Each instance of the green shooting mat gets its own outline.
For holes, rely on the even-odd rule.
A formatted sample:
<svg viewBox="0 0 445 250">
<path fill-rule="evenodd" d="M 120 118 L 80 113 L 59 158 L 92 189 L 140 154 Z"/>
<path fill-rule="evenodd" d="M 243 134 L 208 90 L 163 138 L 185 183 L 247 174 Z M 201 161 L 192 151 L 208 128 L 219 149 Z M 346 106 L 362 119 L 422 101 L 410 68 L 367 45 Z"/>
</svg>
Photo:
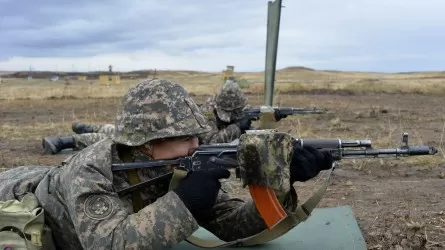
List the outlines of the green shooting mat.
<svg viewBox="0 0 445 250">
<path fill-rule="evenodd" d="M 316 249 L 325 250 L 332 249 L 339 250 L 346 250 L 351 249 L 358 250 L 367 249 L 365 241 L 354 216 L 352 209 L 348 206 L 342 206 L 331 208 L 318 208 L 313 211 L 311 216 L 305 221 L 281 237 L 262 245 L 247 247 L 234 247 L 212 248 L 215 249 L 222 249 L 226 250 L 235 249 L 277 250 L 290 249 L 297 249 L 301 250 L 305 249 L 318 250 Z M 184 241 L 172 248 L 176 250 L 202 250 L 206 248 L 197 247 Z M 194 235 L 203 239 L 207 239 L 218 240 L 215 236 L 203 228 L 199 228 Z"/>
</svg>

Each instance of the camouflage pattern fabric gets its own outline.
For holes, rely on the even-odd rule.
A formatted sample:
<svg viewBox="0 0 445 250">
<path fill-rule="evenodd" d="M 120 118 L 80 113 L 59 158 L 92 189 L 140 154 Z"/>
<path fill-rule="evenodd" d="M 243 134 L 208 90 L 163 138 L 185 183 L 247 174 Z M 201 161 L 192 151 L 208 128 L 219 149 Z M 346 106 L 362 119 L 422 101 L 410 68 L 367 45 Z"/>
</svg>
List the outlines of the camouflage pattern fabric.
<svg viewBox="0 0 445 250">
<path fill-rule="evenodd" d="M 234 123 L 230 124 L 223 123 L 216 117 L 215 112 L 215 107 L 214 96 L 208 98 L 204 104 L 200 107 L 202 112 L 206 118 L 208 123 L 212 129 L 210 132 L 203 134 L 199 136 L 200 144 L 226 143 L 230 142 L 236 139 L 241 135 L 241 131 L 239 127 Z"/>
<path fill-rule="evenodd" d="M 106 134 L 111 135 L 114 133 L 115 129 L 115 125 L 113 124 L 87 124 L 87 126 L 91 128 L 93 130 L 92 133 L 102 133 Z"/>
<path fill-rule="evenodd" d="M 115 125 L 113 124 L 84 124 L 93 130 L 91 131 L 93 132 L 89 133 L 75 134 L 73 135 L 75 147 L 74 149 L 77 150 L 81 150 L 107 137 L 111 137 L 113 134 L 115 130 Z"/>
<path fill-rule="evenodd" d="M 43 178 L 53 166 L 39 166 L 34 165 L 30 166 L 24 166 L 16 167 L 0 173 L 0 200 L 3 201 L 15 199 L 21 200 L 28 192 L 33 192 L 37 186 Z"/>
<path fill-rule="evenodd" d="M 215 108 L 218 116 L 223 122 L 229 122 L 240 119 L 242 116 L 242 111 L 246 108 L 247 102 L 247 98 L 244 94 L 236 81 L 227 81 L 222 87 L 220 93 L 216 95 L 215 100 L 215 104 L 216 104 Z"/>
<path fill-rule="evenodd" d="M 242 117 L 242 115 L 245 110 L 250 108 L 250 106 L 247 102 L 247 98 L 239 87 L 237 83 L 232 81 L 228 81 L 223 86 L 219 94 L 218 95 L 209 97 L 201 107 L 201 112 L 203 113 L 212 129 L 212 131 L 201 135 L 199 139 L 201 144 L 223 143 L 227 143 L 239 138 L 241 132 L 238 126 L 234 122 Z"/>
<path fill-rule="evenodd" d="M 239 138 L 238 151 L 237 155 L 240 168 L 240 176 L 243 181 L 243 187 L 253 184 L 268 187 L 274 190 L 278 198 L 281 202 L 283 206 L 288 212 L 293 213 L 297 207 L 298 203 L 298 199 L 296 191 L 289 181 L 290 175 L 290 166 L 293 154 L 293 146 L 292 141 L 294 140 L 290 134 L 278 132 L 274 130 L 261 130 L 253 131 L 253 130 L 243 135 Z"/>
<path fill-rule="evenodd" d="M 284 180 L 289 178 L 290 165 L 293 153 L 292 138 L 289 134 L 277 132 L 266 132 L 260 131 L 257 133 L 248 133 L 244 134 L 239 138 L 238 151 L 237 155 L 240 168 L 241 179 L 243 179 L 243 187 L 252 184 L 269 187 L 279 192 L 287 192 L 286 187 L 284 184 Z"/>
<path fill-rule="evenodd" d="M 73 134 L 75 148 L 76 150 L 80 150 L 85 148 L 103 139 L 111 136 L 111 135 L 104 133 L 87 133 L 83 134 Z"/>
<path fill-rule="evenodd" d="M 117 112 L 116 127 L 113 138 L 116 142 L 130 146 L 140 146 L 151 140 L 161 139 L 184 136 L 197 135 L 209 132 L 211 128 L 193 100 L 182 86 L 171 81 L 155 79 L 157 80 L 148 80 L 129 90 L 123 98 L 122 104 Z"/>
</svg>

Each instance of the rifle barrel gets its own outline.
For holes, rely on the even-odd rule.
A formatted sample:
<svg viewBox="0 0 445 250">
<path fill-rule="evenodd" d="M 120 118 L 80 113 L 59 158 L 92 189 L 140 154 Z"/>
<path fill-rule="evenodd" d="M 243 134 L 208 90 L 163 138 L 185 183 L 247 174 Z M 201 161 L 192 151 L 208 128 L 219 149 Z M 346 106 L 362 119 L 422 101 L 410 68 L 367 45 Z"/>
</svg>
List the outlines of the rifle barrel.
<svg viewBox="0 0 445 250">
<path fill-rule="evenodd" d="M 358 156 L 365 157 L 375 157 L 383 155 L 407 156 L 422 155 L 433 155 L 438 152 L 435 147 L 425 146 L 410 146 L 405 148 L 372 149 L 354 150 L 343 150 L 341 153 L 343 158 L 353 158 Z"/>
<path fill-rule="evenodd" d="M 304 113 L 317 114 L 321 114 L 326 113 L 326 110 L 314 108 L 310 109 L 312 108 L 275 108 L 281 111 L 280 112 L 288 113 L 293 114 L 300 114 Z"/>
</svg>

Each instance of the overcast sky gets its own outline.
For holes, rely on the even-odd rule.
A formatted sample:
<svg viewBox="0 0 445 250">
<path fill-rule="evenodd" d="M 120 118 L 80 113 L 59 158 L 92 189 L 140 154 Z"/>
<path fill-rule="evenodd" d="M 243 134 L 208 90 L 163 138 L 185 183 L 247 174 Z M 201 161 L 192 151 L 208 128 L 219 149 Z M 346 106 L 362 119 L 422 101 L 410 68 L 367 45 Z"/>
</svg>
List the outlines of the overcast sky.
<svg viewBox="0 0 445 250">
<path fill-rule="evenodd" d="M 28 70 L 31 64 L 34 70 L 66 70 L 70 71 L 107 70 L 110 63 L 116 70 L 125 71 L 140 69 L 182 69 L 212 71 L 221 71 L 228 65 L 235 65 L 235 71 L 258 71 L 264 69 L 266 24 L 267 20 L 267 0 L 161 0 L 0 0 L 0 70 Z M 303 66 L 321 69 L 392 72 L 434 70 L 445 70 L 445 0 L 326 0 L 305 1 L 299 0 L 283 0 L 277 64 L 277 68 L 292 66 Z"/>
</svg>

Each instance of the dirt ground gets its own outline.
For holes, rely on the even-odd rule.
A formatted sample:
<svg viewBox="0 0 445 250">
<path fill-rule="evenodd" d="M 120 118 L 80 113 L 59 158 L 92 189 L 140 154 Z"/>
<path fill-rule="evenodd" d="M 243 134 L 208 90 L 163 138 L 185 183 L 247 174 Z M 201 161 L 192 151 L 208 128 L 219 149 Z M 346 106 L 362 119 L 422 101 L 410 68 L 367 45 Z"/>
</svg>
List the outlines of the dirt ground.
<svg viewBox="0 0 445 250">
<path fill-rule="evenodd" d="M 302 95 L 281 95 L 277 97 L 275 103 L 280 106 L 328 108 L 328 114 L 290 117 L 280 121 L 279 130 L 289 131 L 297 137 L 308 138 L 371 139 L 375 147 L 399 147 L 401 132 L 409 132 L 411 144 L 426 144 L 438 147 L 440 152 L 433 156 L 412 157 L 400 159 L 344 159 L 335 171 L 332 182 L 319 207 L 326 207 L 348 205 L 352 207 L 369 249 L 445 249 L 445 160 L 442 149 L 445 121 L 445 98 L 438 96 L 416 95 L 353 95 L 330 93 L 310 93 Z M 113 123 L 119 99 L 49 99 L 47 100 L 0 100 L 0 168 L 5 169 L 22 165 L 53 165 L 68 157 L 67 153 L 51 156 L 41 154 L 41 137 L 72 134 L 71 123 L 76 120 L 94 123 Z M 317 187 L 316 182 L 311 182 L 306 185 L 299 184 L 303 193 L 307 193 Z M 263 102 L 262 96 L 249 95 L 250 103 L 255 106 Z M 196 101 L 201 103 L 205 96 L 195 96 Z M 238 190 L 239 195 L 246 195 L 246 190 Z"/>
</svg>

